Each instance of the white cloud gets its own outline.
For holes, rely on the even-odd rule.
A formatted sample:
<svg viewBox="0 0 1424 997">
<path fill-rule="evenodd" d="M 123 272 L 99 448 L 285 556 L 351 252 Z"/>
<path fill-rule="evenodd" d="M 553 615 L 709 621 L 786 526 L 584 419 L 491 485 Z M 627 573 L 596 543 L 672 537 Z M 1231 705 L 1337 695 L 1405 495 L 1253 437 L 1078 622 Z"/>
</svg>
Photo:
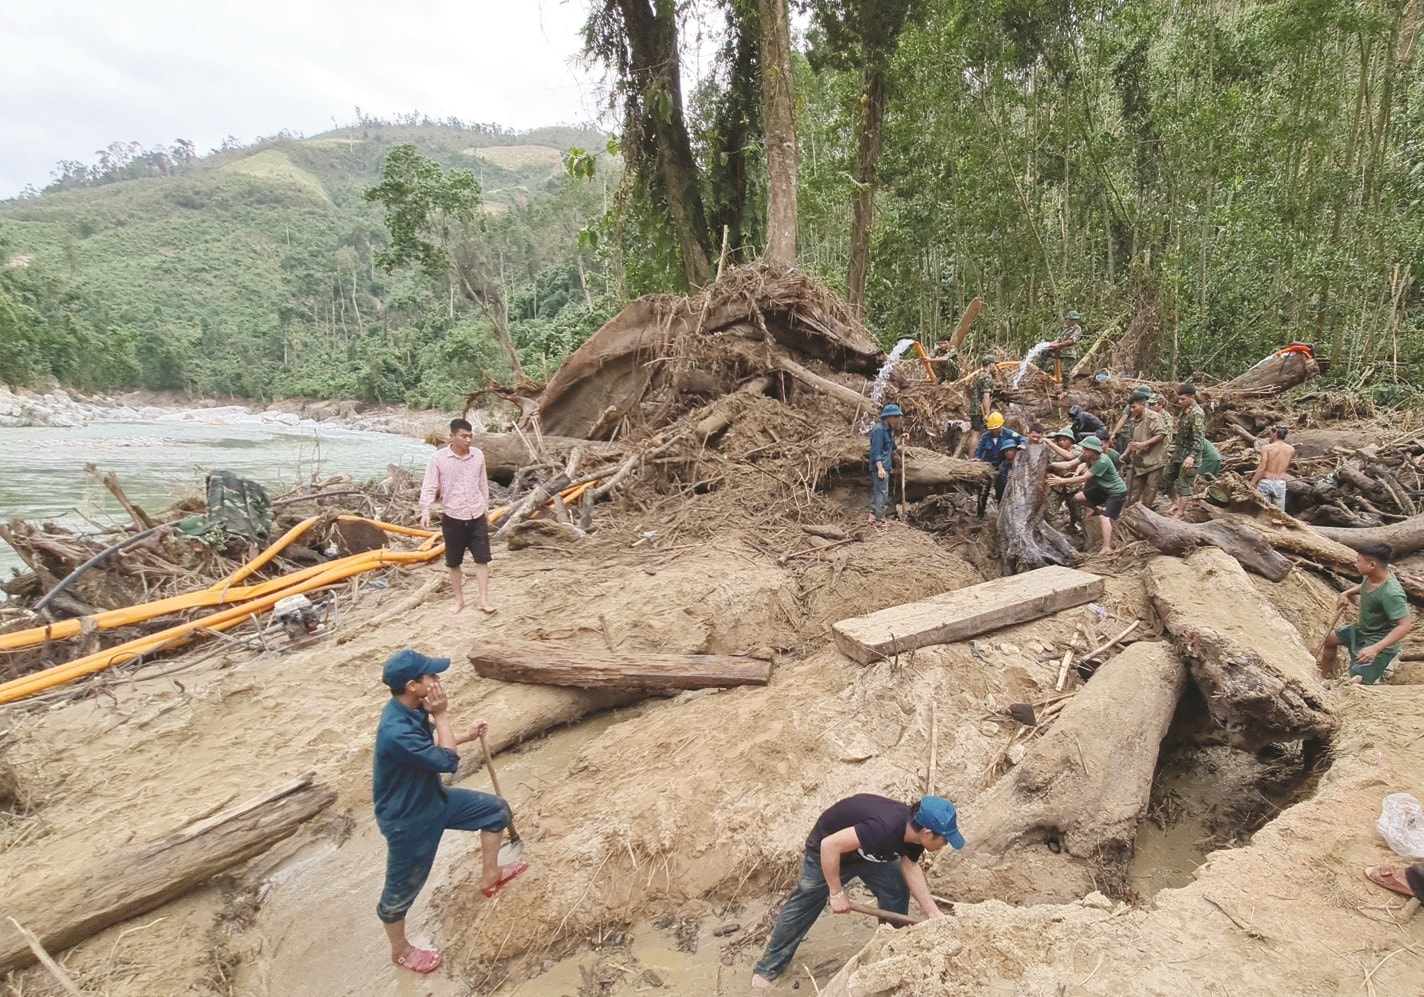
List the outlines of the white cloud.
<svg viewBox="0 0 1424 997">
<path fill-rule="evenodd" d="M 6 58 L 0 61 L 0 89 L 7 110 L 0 120 L 0 197 L 11 196 L 27 183 L 42 186 L 62 158 L 93 162 L 95 151 L 114 141 L 170 144 L 181 136 L 206 151 L 230 134 L 246 141 L 284 129 L 311 134 L 354 119 L 354 106 L 379 117 L 418 109 L 434 118 L 455 117 L 519 128 L 594 120 L 602 110 L 589 74 L 578 64 L 586 0 L 408 0 L 400 5 L 363 0 L 220 0 L 194 4 L 160 0 L 72 0 L 68 3 L 6 3 L 0 11 L 0 36 L 6 40 Z"/>
</svg>

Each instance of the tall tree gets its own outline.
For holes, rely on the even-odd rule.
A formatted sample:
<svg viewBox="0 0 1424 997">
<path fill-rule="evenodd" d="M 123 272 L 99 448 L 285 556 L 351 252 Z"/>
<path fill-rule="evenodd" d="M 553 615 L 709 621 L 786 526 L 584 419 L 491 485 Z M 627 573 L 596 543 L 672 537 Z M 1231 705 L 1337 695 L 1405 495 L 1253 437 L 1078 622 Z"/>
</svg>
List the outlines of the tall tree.
<svg viewBox="0 0 1424 997">
<path fill-rule="evenodd" d="M 767 258 L 772 261 L 790 263 L 796 260 L 798 218 L 797 195 L 797 175 L 798 157 L 796 133 L 793 80 L 787 0 L 758 0 L 758 16 L 760 31 L 761 78 L 768 179 L 767 237 Z"/>
<path fill-rule="evenodd" d="M 585 28 L 585 48 L 589 55 L 607 65 L 616 75 L 615 95 L 622 103 L 624 115 L 623 150 L 629 173 L 641 198 L 666 215 L 672 226 L 686 283 L 693 288 L 705 284 L 710 276 L 710 235 L 683 100 L 678 28 L 679 3 L 674 0 L 595 0 Z"/>
<path fill-rule="evenodd" d="M 878 167 L 889 94 L 891 60 L 907 21 L 919 6 L 920 0 L 810 0 L 813 20 L 822 42 L 811 52 L 816 61 L 840 71 L 858 66 L 861 76 L 861 87 L 854 119 L 856 151 L 852 195 L 853 206 L 846 300 L 856 314 L 863 314 L 869 265 Z"/>
<path fill-rule="evenodd" d="M 479 241 L 482 190 L 474 174 L 465 170 L 445 170 L 436 162 L 420 155 L 414 145 L 406 144 L 390 149 L 381 170 L 379 183 L 363 192 L 366 201 L 383 205 L 391 246 L 377 254 L 377 263 L 388 272 L 417 265 L 432 277 L 447 279 L 465 299 L 478 308 L 494 328 L 517 379 L 525 376 L 508 324 L 501 284 Z"/>
</svg>

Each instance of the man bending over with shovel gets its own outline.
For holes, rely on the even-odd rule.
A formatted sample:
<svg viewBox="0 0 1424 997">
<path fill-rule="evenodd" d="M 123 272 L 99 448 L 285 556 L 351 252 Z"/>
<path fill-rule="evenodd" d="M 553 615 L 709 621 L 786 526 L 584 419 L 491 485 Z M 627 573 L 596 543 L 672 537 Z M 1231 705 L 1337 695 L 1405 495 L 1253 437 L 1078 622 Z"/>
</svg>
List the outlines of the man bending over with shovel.
<svg viewBox="0 0 1424 997">
<path fill-rule="evenodd" d="M 924 851 L 936 852 L 951 843 L 956 850 L 964 847 L 954 804 L 938 796 L 925 796 L 914 806 L 877 795 L 859 794 L 839 801 L 821 814 L 806 841 L 804 863 L 795 889 L 784 903 L 763 956 L 754 969 L 752 989 L 767 989 L 790 963 L 797 948 L 819 916 L 827 899 L 835 915 L 852 910 L 844 884 L 858 877 L 873 891 L 882 910 L 905 915 L 911 895 L 929 919 L 943 916 L 933 898 L 919 861 Z"/>
<path fill-rule="evenodd" d="M 442 963 L 438 952 L 417 948 L 408 941 L 404 930 L 406 914 L 429 876 L 443 830 L 480 831 L 483 869 L 483 894 L 492 897 L 529 866 L 524 860 L 498 865 L 501 839 L 512 818 L 508 803 L 497 795 L 442 786 L 439 773 L 455 773 L 459 761 L 456 746 L 482 738 L 488 726 L 479 720 L 464 735 L 453 734 L 447 712 L 447 698 L 437 676 L 451 665 L 449 658 L 430 658 L 408 648 L 395 653 L 384 665 L 383 680 L 393 695 L 383 710 L 377 733 L 374 762 L 373 795 L 377 822 L 388 843 L 387 879 L 376 911 L 389 936 L 394 964 L 419 973 L 430 973 Z"/>
</svg>

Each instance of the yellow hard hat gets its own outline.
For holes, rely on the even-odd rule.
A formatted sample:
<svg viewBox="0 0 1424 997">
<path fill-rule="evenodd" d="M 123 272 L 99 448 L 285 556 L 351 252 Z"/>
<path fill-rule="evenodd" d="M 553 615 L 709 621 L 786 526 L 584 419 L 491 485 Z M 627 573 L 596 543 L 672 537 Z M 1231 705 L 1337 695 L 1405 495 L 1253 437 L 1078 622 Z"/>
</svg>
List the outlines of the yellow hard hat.
<svg viewBox="0 0 1424 997">
<path fill-rule="evenodd" d="M 987 425 L 989 429 L 996 429 L 1001 428 L 1004 424 L 1004 418 L 1001 413 L 995 412 L 990 414 L 987 421 Z"/>
</svg>

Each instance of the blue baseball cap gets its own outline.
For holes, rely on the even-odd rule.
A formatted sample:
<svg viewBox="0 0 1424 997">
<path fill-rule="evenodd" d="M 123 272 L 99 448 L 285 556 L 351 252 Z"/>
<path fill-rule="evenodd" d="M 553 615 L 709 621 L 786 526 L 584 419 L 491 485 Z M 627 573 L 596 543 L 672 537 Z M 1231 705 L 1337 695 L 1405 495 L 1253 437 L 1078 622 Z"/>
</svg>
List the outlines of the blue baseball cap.
<svg viewBox="0 0 1424 997">
<path fill-rule="evenodd" d="M 386 662 L 383 669 L 382 681 L 396 694 L 403 692 L 407 683 L 427 674 L 438 674 L 448 669 L 451 663 L 450 658 L 436 658 L 426 656 L 412 649 L 406 648 L 395 653 Z"/>
<path fill-rule="evenodd" d="M 943 798 L 935 796 L 926 796 L 921 799 L 914 820 L 920 826 L 947 839 L 950 845 L 957 850 L 963 849 L 965 845 L 964 839 L 957 827 L 957 810 L 953 803 Z"/>
<path fill-rule="evenodd" d="M 901 408 L 897 404 L 891 403 L 884 406 L 881 413 L 881 418 L 903 416 Z"/>
</svg>

